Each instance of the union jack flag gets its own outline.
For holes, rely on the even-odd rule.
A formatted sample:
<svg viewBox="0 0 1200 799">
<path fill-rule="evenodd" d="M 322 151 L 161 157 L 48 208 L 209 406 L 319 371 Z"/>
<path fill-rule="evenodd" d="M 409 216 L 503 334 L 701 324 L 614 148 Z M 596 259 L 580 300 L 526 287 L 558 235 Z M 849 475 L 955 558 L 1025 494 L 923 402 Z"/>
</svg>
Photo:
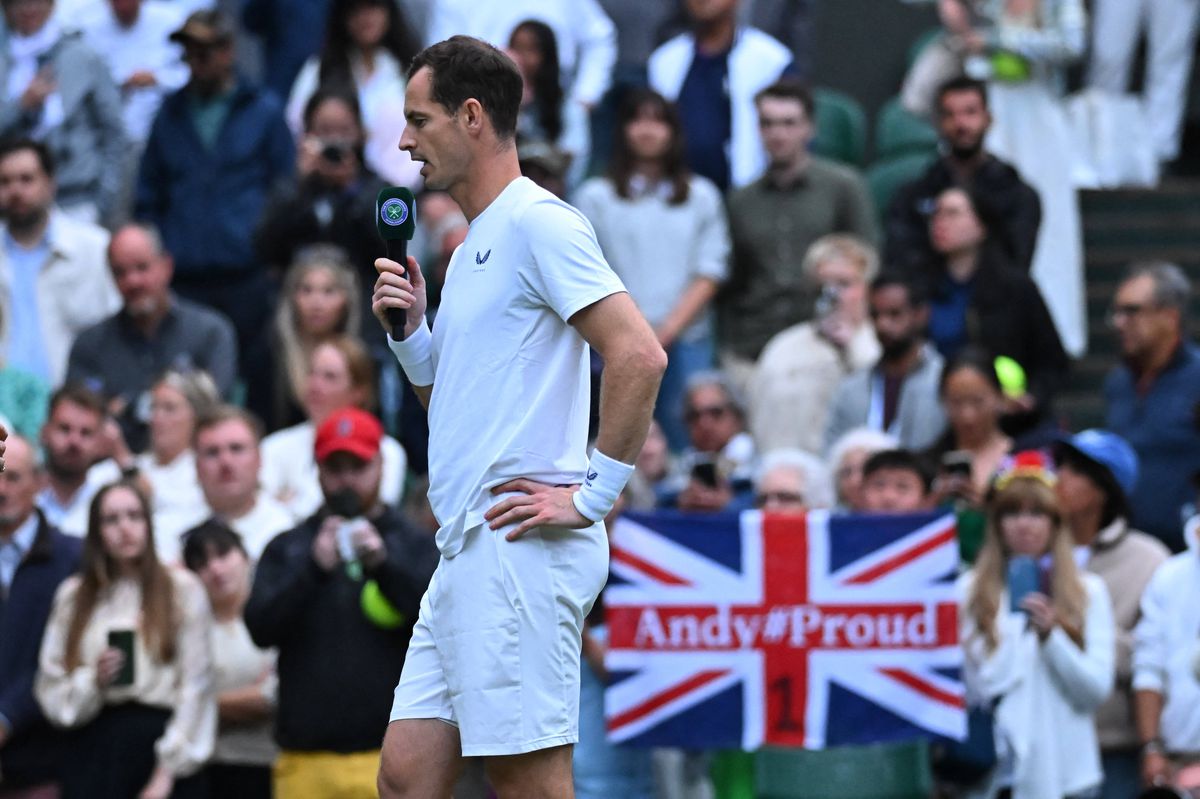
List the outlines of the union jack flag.
<svg viewBox="0 0 1200 799">
<path fill-rule="evenodd" d="M 966 737 L 966 718 L 953 579 L 959 558 L 953 515 L 855 516 L 813 512 L 797 518 L 748 512 L 741 515 L 629 514 L 616 523 L 611 535 L 612 573 L 604 597 L 609 637 L 606 665 L 612 679 L 604 700 L 609 740 L 637 745 L 756 749 L 762 745 L 822 747 L 909 739 L 920 736 Z"/>
</svg>

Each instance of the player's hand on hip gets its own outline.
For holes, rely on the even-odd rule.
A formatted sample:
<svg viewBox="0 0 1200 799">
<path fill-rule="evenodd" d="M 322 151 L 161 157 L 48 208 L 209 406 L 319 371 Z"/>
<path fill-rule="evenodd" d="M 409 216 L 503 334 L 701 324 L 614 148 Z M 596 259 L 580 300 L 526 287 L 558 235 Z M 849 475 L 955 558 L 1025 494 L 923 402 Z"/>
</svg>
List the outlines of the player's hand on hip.
<svg viewBox="0 0 1200 799">
<path fill-rule="evenodd" d="M 573 504 L 572 498 L 579 486 L 553 486 L 525 478 L 519 478 L 492 488 L 492 494 L 519 492 L 517 496 L 507 497 L 488 510 L 484 517 L 493 531 L 509 525 L 518 524 L 504 536 L 510 541 L 515 540 L 534 528 L 546 526 L 572 528 L 589 527 L 593 522 L 580 514 Z"/>
<path fill-rule="evenodd" d="M 387 310 L 398 309 L 406 312 L 405 335 L 411 334 L 422 324 L 427 307 L 426 283 L 418 263 L 414 257 L 408 256 L 406 266 L 388 258 L 380 258 L 375 261 L 375 267 L 379 273 L 372 299 L 372 311 L 386 331 L 391 332 L 392 328 L 387 316 Z"/>
</svg>

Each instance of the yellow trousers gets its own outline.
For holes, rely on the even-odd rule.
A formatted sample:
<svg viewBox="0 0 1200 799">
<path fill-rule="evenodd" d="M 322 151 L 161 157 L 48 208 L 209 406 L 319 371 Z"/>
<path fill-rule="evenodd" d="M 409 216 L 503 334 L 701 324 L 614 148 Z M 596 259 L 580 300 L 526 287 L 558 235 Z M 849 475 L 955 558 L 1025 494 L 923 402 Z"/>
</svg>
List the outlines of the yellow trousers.
<svg viewBox="0 0 1200 799">
<path fill-rule="evenodd" d="M 274 795 L 276 799 L 377 799 L 376 779 L 380 761 L 380 750 L 351 753 L 282 751 L 273 768 Z"/>
</svg>

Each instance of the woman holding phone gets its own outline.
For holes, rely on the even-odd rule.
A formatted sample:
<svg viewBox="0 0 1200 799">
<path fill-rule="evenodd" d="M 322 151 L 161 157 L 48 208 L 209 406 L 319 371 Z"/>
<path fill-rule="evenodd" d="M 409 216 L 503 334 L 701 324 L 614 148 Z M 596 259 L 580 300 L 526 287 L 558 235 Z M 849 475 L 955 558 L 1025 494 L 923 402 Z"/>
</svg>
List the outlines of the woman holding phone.
<svg viewBox="0 0 1200 799">
<path fill-rule="evenodd" d="M 56 726 L 72 729 L 62 777 L 62 798 L 97 797 L 152 799 L 205 797 L 200 770 L 213 751 L 217 716 L 212 687 L 210 643 L 211 613 L 203 587 L 191 572 L 164 568 L 155 554 L 149 500 L 134 483 L 120 482 L 103 487 L 92 501 L 79 574 L 63 582 L 56 595 L 42 646 L 34 693 L 47 718 Z"/>
<path fill-rule="evenodd" d="M 1110 694 L 1114 680 L 1115 625 L 1109 596 L 1101 578 L 1078 570 L 1073 554 L 1074 540 L 1065 525 L 1054 488 L 1056 480 L 1048 459 L 1039 452 L 1023 452 L 1007 460 L 996 478 L 987 507 L 986 539 L 974 568 L 959 579 L 961 639 L 965 652 L 964 673 L 969 707 L 993 709 L 997 765 L 985 779 L 966 794 L 974 798 L 1010 797 L 1014 799 L 1079 798 L 1094 796 L 1103 779 L 1093 714 Z"/>
</svg>

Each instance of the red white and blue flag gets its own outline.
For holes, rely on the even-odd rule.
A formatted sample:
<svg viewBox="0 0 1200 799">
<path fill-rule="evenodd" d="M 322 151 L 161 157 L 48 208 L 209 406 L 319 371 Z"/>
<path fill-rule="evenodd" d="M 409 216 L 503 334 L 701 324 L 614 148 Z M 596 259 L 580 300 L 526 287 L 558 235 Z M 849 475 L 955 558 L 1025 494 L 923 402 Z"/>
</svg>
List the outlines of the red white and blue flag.
<svg viewBox="0 0 1200 799">
<path fill-rule="evenodd" d="M 797 518 L 748 512 L 741 515 L 630 514 L 616 523 L 611 535 L 612 573 L 604 597 L 610 647 L 605 661 L 611 680 L 604 699 L 609 740 L 633 745 L 755 749 L 763 745 L 816 748 L 937 736 L 963 739 L 967 728 L 953 578 L 959 561 L 953 515 L 856 516 L 813 512 Z"/>
</svg>

